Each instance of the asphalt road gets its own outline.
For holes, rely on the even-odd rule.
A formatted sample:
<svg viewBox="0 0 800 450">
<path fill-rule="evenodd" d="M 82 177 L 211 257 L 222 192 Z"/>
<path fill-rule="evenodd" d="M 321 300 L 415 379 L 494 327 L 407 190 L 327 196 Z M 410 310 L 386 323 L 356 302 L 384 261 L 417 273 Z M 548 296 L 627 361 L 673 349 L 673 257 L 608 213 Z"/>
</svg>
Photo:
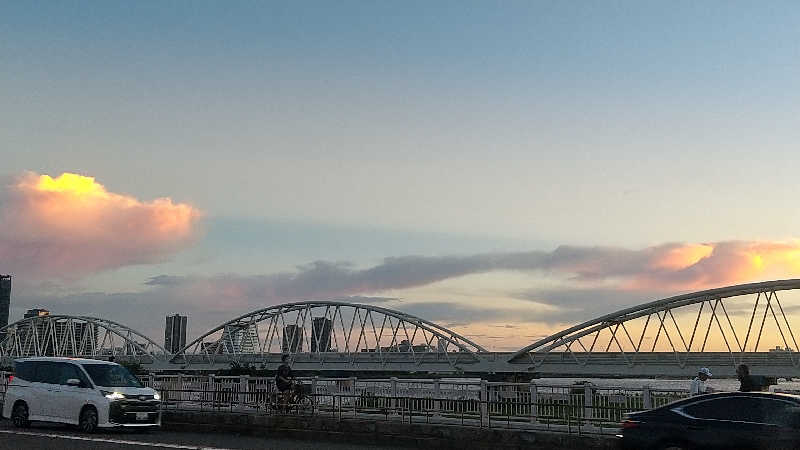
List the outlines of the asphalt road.
<svg viewBox="0 0 800 450">
<path fill-rule="evenodd" d="M 153 431 L 145 433 L 120 431 L 101 432 L 89 435 L 60 425 L 34 424 L 31 428 L 23 429 L 14 428 L 8 421 L 1 421 L 0 426 L 0 449 L 93 450 L 109 450 L 114 449 L 137 450 L 164 449 L 198 450 L 249 449 L 312 450 L 322 449 L 341 450 L 349 449 L 362 450 L 377 450 L 394 449 L 394 447 L 363 445 L 344 443 L 294 440 L 282 438 L 271 438 L 215 433 L 195 433 L 168 431 Z"/>
</svg>

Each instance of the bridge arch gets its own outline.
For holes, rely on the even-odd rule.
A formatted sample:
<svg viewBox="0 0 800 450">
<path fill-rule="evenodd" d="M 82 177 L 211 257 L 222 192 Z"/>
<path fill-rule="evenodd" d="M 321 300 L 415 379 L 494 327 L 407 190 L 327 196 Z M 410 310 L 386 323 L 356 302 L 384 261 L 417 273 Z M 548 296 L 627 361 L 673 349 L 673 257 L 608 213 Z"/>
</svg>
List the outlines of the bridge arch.
<svg viewBox="0 0 800 450">
<path fill-rule="evenodd" d="M 168 352 L 162 347 L 143 334 L 124 325 L 107 319 L 85 316 L 59 315 L 44 315 L 21 319 L 0 329 L 0 358 L 8 360 L 21 357 L 46 356 L 80 357 L 105 359 L 112 356 L 127 360 L 145 363 L 167 359 Z"/>
<path fill-rule="evenodd" d="M 464 336 L 427 320 L 398 311 L 377 306 L 336 301 L 300 301 L 271 306 L 253 311 L 230 320 L 208 331 L 187 345 L 172 358 L 173 362 L 217 363 L 221 361 L 240 362 L 253 362 L 280 359 L 280 354 L 289 353 L 295 361 L 307 361 L 316 365 L 341 363 L 384 366 L 393 361 L 403 360 L 411 366 L 436 357 L 453 365 L 468 359 L 476 360 L 479 353 L 485 353 L 486 349 Z"/>
<path fill-rule="evenodd" d="M 579 324 L 536 341 L 508 356 L 508 363 L 529 364 L 531 371 L 543 365 L 558 363 L 562 367 L 571 365 L 576 367 L 609 364 L 609 359 L 616 359 L 619 365 L 655 364 L 657 358 L 661 364 L 676 364 L 682 367 L 704 364 L 700 356 L 721 359 L 726 367 L 733 367 L 739 363 L 757 360 L 763 362 L 765 353 L 771 361 L 782 360 L 796 370 L 800 365 L 797 336 L 793 331 L 778 293 L 800 289 L 800 279 L 788 279 L 728 286 L 669 297 L 613 312 Z M 709 350 L 712 330 L 720 351 Z M 769 342 L 780 345 L 775 349 L 767 349 L 764 344 Z M 682 325 L 675 318 L 683 317 Z M 689 308 L 692 314 L 685 314 Z M 636 331 L 632 332 L 634 322 Z"/>
</svg>

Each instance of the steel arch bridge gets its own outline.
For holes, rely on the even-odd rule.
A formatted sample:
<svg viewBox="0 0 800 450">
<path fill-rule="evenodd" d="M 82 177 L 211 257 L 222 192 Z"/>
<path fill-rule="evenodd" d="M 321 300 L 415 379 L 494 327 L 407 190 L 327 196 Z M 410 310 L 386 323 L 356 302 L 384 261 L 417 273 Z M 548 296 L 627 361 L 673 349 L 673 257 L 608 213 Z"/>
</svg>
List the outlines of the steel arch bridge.
<svg viewBox="0 0 800 450">
<path fill-rule="evenodd" d="M 717 375 L 732 376 L 738 364 L 745 363 L 758 368 L 759 372 L 779 376 L 800 376 L 800 355 L 795 334 L 780 297 L 792 295 L 789 291 L 800 289 L 800 278 L 729 286 L 670 297 L 614 312 L 579 324 L 537 341 L 507 356 L 508 365 L 527 365 L 529 371 L 545 374 L 562 374 L 612 376 L 661 376 L 693 374 L 700 367 L 710 367 Z"/>
<path fill-rule="evenodd" d="M 279 362 L 282 354 L 290 354 L 295 368 L 302 369 L 350 370 L 398 370 L 407 371 L 443 369 L 449 371 L 458 370 L 459 365 L 476 363 L 487 349 L 459 334 L 424 319 L 397 311 L 376 306 L 335 301 L 302 301 L 272 306 L 245 314 L 222 324 L 204 334 L 176 353 L 170 362 L 198 368 L 218 366 L 222 363 L 257 364 L 272 365 Z"/>
<path fill-rule="evenodd" d="M 165 359 L 168 352 L 148 337 L 124 325 L 106 319 L 84 316 L 58 315 L 45 315 L 25 318 L 0 329 L 0 359 L 6 364 L 16 358 L 38 356 L 51 356 L 82 357 L 96 359 L 107 359 L 112 356 L 122 360 L 148 364 Z"/>
</svg>

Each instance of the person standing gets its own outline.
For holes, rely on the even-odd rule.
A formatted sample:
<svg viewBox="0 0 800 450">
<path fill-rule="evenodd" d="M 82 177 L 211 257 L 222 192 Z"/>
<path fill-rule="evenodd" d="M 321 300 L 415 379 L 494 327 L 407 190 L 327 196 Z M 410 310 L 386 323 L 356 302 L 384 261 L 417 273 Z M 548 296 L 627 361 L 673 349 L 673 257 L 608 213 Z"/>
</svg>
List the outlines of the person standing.
<svg viewBox="0 0 800 450">
<path fill-rule="evenodd" d="M 713 391 L 710 387 L 706 386 L 706 382 L 712 375 L 711 371 L 707 368 L 704 367 L 699 369 L 697 377 L 692 380 L 690 388 L 690 396 L 694 396 L 708 393 Z"/>
<path fill-rule="evenodd" d="M 755 385 L 752 378 L 749 373 L 749 367 L 745 364 L 740 364 L 736 369 L 737 377 L 740 381 L 740 385 L 739 392 L 749 392 L 758 390 Z"/>
</svg>

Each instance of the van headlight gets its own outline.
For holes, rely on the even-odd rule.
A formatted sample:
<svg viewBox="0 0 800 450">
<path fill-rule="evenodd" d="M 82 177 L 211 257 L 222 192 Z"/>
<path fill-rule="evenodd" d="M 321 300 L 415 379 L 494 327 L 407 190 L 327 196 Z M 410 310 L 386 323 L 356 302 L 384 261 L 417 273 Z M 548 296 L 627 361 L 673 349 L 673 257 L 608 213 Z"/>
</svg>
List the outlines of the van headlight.
<svg viewBox="0 0 800 450">
<path fill-rule="evenodd" d="M 124 394 L 123 394 L 119 392 L 101 391 L 101 392 L 107 399 L 114 400 L 118 400 L 123 399 L 125 398 Z"/>
<path fill-rule="evenodd" d="M 157 392 L 153 394 L 153 399 L 159 401 L 160 401 L 161 397 L 159 393 Z"/>
</svg>

